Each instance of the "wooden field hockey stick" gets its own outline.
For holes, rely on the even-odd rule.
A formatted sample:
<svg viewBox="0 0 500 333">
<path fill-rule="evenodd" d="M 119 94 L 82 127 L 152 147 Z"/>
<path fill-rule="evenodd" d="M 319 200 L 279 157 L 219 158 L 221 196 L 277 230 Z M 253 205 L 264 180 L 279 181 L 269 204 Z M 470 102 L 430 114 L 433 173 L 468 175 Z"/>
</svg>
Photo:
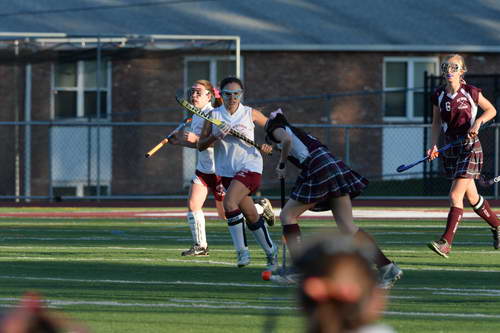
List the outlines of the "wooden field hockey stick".
<svg viewBox="0 0 500 333">
<path fill-rule="evenodd" d="M 215 125 L 221 127 L 223 123 L 222 121 L 217 119 L 211 118 L 206 114 L 191 104 L 186 100 L 180 97 L 176 96 L 177 102 L 188 111 L 193 113 Z M 262 145 L 256 143 L 241 133 L 233 129 L 230 129 L 229 134 L 236 137 L 250 145 L 255 147 L 260 150 Z"/>
<path fill-rule="evenodd" d="M 174 135 L 188 124 L 192 120 L 189 116 L 183 119 L 183 120 L 179 125 L 158 144 L 144 155 L 146 156 L 144 157 L 148 158 L 155 154 L 156 152 L 169 142 L 173 135 Z"/>
<path fill-rule="evenodd" d="M 425 156 L 425 157 L 417 161 L 407 165 L 404 164 L 399 166 L 396 170 L 401 173 L 425 161 L 429 160 L 429 156 Z M 461 136 L 452 142 L 442 147 L 438 150 L 437 149 L 437 153 L 441 153 L 449 149 L 453 146 L 463 141 L 466 137 L 467 136 Z M 488 122 L 490 123 L 485 123 L 481 125 L 479 131 L 485 128 L 491 126 L 492 122 Z"/>
</svg>

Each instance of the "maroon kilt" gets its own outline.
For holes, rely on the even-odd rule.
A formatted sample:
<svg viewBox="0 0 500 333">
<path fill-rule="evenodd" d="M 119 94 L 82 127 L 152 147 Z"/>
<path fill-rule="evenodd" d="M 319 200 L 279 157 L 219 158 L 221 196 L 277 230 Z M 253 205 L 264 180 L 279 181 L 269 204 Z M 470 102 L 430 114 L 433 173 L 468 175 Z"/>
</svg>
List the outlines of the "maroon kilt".
<svg viewBox="0 0 500 333">
<path fill-rule="evenodd" d="M 465 178 L 469 178 L 476 179 L 480 178 L 480 175 L 483 164 L 483 151 L 478 137 L 477 136 L 473 139 L 458 143 L 442 153 L 442 158 L 445 171 L 448 179 Z M 450 136 L 446 135 L 445 140 L 446 144 L 457 140 L 458 136 Z"/>
<path fill-rule="evenodd" d="M 333 197 L 337 197 L 349 194 L 352 198 L 360 194 L 363 189 L 367 186 L 368 180 L 346 166 L 343 161 L 337 159 L 324 147 L 319 147 L 310 153 L 310 155 L 302 164 L 302 171 L 299 175 L 290 196 L 291 199 L 307 204 L 312 203 L 318 203 L 310 210 L 319 211 L 330 210 L 328 203 L 328 198 Z"/>
</svg>

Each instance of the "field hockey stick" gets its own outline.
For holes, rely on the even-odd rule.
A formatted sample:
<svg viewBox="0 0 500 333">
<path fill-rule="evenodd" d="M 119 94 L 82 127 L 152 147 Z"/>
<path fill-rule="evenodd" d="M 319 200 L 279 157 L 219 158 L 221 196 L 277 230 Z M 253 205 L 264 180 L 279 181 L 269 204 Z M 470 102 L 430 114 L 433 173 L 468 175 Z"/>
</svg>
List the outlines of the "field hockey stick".
<svg viewBox="0 0 500 333">
<path fill-rule="evenodd" d="M 396 170 L 401 173 L 419 164 L 428 160 L 429 160 L 429 156 L 427 156 L 417 161 L 407 165 L 404 164 L 399 166 Z M 437 153 L 441 153 L 447 150 L 453 146 L 463 141 L 466 137 L 467 136 L 461 136 L 452 142 L 442 147 L 438 150 L 437 149 Z M 482 124 L 479 130 L 481 130 L 485 128 L 490 126 L 492 123 L 484 123 L 486 124 Z"/>
<path fill-rule="evenodd" d="M 144 155 L 146 156 L 144 157 L 148 158 L 155 154 L 156 152 L 169 142 L 173 135 L 174 135 L 186 126 L 192 119 L 189 117 L 185 117 L 179 125 L 158 144 Z"/>
<path fill-rule="evenodd" d="M 282 271 L 284 275 L 286 271 L 286 263 L 287 249 L 286 240 L 283 234 L 282 237 Z M 280 198 L 281 208 L 282 210 L 285 204 L 285 178 L 280 178 Z"/>
<path fill-rule="evenodd" d="M 223 125 L 222 121 L 217 119 L 211 118 L 206 114 L 191 104 L 186 100 L 180 97 L 176 96 L 177 102 L 188 111 L 193 113 L 215 125 L 219 127 Z M 239 132 L 233 129 L 230 129 L 229 134 L 236 137 L 250 145 L 255 147 L 260 150 L 262 145 L 256 143 Z"/>
</svg>

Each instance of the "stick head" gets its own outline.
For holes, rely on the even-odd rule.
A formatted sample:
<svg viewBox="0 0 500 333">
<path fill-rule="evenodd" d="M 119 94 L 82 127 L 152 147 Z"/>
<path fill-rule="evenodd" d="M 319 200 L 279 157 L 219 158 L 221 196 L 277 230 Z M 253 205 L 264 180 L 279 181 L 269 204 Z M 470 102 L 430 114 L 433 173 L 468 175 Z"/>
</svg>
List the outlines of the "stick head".
<svg viewBox="0 0 500 333">
<path fill-rule="evenodd" d="M 397 172 L 402 172 L 407 170 L 408 168 L 407 166 L 403 164 L 404 165 L 400 165 L 397 169 L 396 168 Z"/>
</svg>

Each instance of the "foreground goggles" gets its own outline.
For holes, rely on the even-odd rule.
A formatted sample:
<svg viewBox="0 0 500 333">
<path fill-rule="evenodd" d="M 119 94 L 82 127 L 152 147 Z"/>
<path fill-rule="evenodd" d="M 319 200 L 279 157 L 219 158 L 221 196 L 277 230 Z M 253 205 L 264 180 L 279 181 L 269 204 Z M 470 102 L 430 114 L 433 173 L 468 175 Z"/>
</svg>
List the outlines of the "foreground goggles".
<svg viewBox="0 0 500 333">
<path fill-rule="evenodd" d="M 195 96 L 195 95 L 199 96 L 208 95 L 209 91 L 204 89 L 199 89 L 191 88 L 189 91 L 189 96 Z"/>
<path fill-rule="evenodd" d="M 242 89 L 233 90 L 229 90 L 225 89 L 221 91 L 221 94 L 224 99 L 226 99 L 232 97 L 237 99 L 241 98 L 241 97 L 243 93 Z"/>
<path fill-rule="evenodd" d="M 447 73 L 452 72 L 450 73 L 455 73 L 461 70 L 462 68 L 459 64 L 453 63 L 442 63 L 441 65 L 441 69 L 442 73 Z"/>
</svg>

